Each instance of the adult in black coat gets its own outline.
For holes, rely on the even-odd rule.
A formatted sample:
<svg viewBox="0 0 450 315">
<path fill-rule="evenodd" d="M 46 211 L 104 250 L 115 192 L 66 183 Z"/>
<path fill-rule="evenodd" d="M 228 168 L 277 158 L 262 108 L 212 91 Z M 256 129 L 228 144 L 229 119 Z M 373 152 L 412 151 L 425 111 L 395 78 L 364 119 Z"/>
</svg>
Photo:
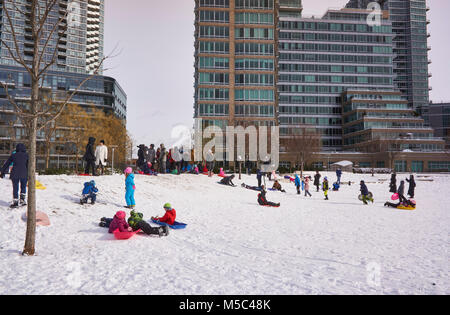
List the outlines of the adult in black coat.
<svg viewBox="0 0 450 315">
<path fill-rule="evenodd" d="M 142 171 L 144 168 L 144 166 L 146 163 L 147 148 L 146 146 L 142 144 L 143 145 L 138 146 L 139 150 L 138 151 L 138 159 L 136 163 L 137 167 L 141 169 Z"/>
<path fill-rule="evenodd" d="M 24 144 L 18 144 L 16 147 L 16 152 L 12 154 L 2 167 L 0 173 L 0 177 L 4 178 L 6 172 L 11 164 L 14 164 L 10 176 L 13 187 L 13 195 L 14 201 L 12 206 L 18 206 L 19 200 L 19 183 L 20 185 L 20 200 L 21 204 L 25 205 L 26 192 L 28 176 L 28 164 L 29 158 Z"/>
<path fill-rule="evenodd" d="M 409 180 L 407 179 L 405 180 L 409 183 L 409 187 L 408 194 L 411 198 L 414 198 L 415 194 L 415 190 L 416 186 L 415 180 L 413 175 L 410 175 L 410 179 Z"/>
<path fill-rule="evenodd" d="M 397 186 L 396 175 L 395 173 L 391 175 L 390 190 L 390 192 L 395 194 L 396 192 L 397 194 Z"/>
<path fill-rule="evenodd" d="M 92 175 L 96 177 L 96 170 L 95 163 L 96 159 L 95 155 L 95 151 L 94 147 L 96 139 L 92 137 L 90 137 L 88 141 L 88 143 L 86 147 L 86 151 L 84 157 L 84 159 L 86 162 L 85 174 L 89 174 L 90 168 L 92 168 Z"/>
<path fill-rule="evenodd" d="M 320 171 L 317 171 L 315 176 L 314 177 L 314 186 L 318 187 L 317 188 L 317 192 L 321 191 L 320 190 L 320 186 L 321 184 L 320 182 L 321 176 L 319 172 Z"/>
</svg>

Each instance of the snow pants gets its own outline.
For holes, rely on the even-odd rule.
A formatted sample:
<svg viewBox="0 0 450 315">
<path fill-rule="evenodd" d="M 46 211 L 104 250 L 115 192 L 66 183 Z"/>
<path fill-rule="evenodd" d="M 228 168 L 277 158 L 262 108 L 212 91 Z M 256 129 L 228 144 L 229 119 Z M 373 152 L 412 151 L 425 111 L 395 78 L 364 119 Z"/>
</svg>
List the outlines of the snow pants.
<svg viewBox="0 0 450 315">
<path fill-rule="evenodd" d="M 17 200 L 18 198 L 19 200 L 19 183 L 20 185 L 20 191 L 21 195 L 25 195 L 27 192 L 27 178 L 23 178 L 19 179 L 11 179 L 13 187 L 13 198 Z"/>
<path fill-rule="evenodd" d="M 159 235 L 160 233 L 161 228 L 159 227 L 151 227 L 150 224 L 144 221 L 141 221 L 136 224 L 135 230 L 142 230 L 145 234 L 150 235 Z"/>
<path fill-rule="evenodd" d="M 90 198 L 91 199 L 91 203 L 95 203 L 96 201 L 96 195 L 95 193 L 91 193 L 89 194 L 83 195 L 83 200 L 86 204 Z"/>
<path fill-rule="evenodd" d="M 135 206 L 136 204 L 134 197 L 135 190 L 131 188 L 126 190 L 125 198 L 126 200 L 127 206 Z"/>
</svg>

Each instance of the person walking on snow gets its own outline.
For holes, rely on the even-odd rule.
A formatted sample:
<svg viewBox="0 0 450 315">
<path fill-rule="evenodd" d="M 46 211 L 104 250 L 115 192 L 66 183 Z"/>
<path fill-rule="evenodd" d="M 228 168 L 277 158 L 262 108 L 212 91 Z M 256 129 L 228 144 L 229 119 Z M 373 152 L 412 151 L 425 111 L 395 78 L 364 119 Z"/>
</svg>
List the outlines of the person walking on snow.
<svg viewBox="0 0 450 315">
<path fill-rule="evenodd" d="M 311 177 L 306 177 L 305 180 L 305 196 L 306 198 L 309 194 L 309 197 L 312 197 L 311 193 L 309 191 L 310 187 L 310 183 Z"/>
<path fill-rule="evenodd" d="M 24 144 L 17 144 L 15 153 L 13 153 L 5 163 L 1 169 L 0 174 L 0 178 L 4 178 L 6 172 L 9 168 L 12 163 L 13 167 L 10 175 L 10 179 L 12 183 L 13 189 L 13 203 L 11 204 L 11 208 L 17 208 L 19 205 L 24 206 L 27 204 L 26 201 L 28 174 L 28 166 L 29 158 Z M 19 198 L 19 183 L 20 185 L 20 201 Z"/>
<path fill-rule="evenodd" d="M 329 200 L 328 196 L 329 186 L 328 178 L 326 177 L 325 176 L 322 186 L 322 188 L 324 192 L 325 198 L 325 200 Z"/>
<path fill-rule="evenodd" d="M 98 145 L 95 152 L 96 164 L 96 166 L 101 169 L 101 175 L 105 174 L 104 173 L 104 166 L 105 168 L 107 162 L 106 161 L 108 157 L 108 149 L 106 145 L 104 140 L 102 140 L 101 139 L 99 147 Z"/>
<path fill-rule="evenodd" d="M 260 169 L 257 170 L 257 175 L 258 187 L 262 187 L 262 173 Z"/>
<path fill-rule="evenodd" d="M 404 196 L 405 190 L 405 183 L 406 182 L 402 181 L 400 183 L 399 189 L 398 187 L 397 194 L 398 192 L 400 202 L 402 203 L 407 201 L 406 197 Z"/>
<path fill-rule="evenodd" d="M 129 168 L 126 168 L 124 172 L 126 177 L 125 184 L 126 192 L 125 197 L 127 205 L 127 208 L 131 209 L 135 209 L 136 204 L 134 196 L 136 188 L 134 180 L 134 176 L 132 168 L 128 167 Z"/>
<path fill-rule="evenodd" d="M 95 164 L 96 158 L 94 148 L 94 146 L 96 139 L 92 137 L 90 137 L 88 141 L 88 143 L 86 147 L 86 151 L 84 157 L 84 159 L 86 162 L 85 174 L 89 175 L 90 169 L 92 169 L 92 175 L 96 177 L 96 173 Z"/>
</svg>

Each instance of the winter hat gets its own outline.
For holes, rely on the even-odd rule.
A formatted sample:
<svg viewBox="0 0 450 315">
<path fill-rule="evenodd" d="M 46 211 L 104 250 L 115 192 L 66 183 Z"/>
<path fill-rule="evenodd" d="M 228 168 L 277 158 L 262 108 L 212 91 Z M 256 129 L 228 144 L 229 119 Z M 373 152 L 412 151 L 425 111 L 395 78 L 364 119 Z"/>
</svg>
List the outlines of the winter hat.
<svg viewBox="0 0 450 315">
<path fill-rule="evenodd" d="M 323 177 L 325 178 L 323 179 L 327 181 L 329 179 L 327 177 Z"/>
<path fill-rule="evenodd" d="M 165 209 L 172 209 L 172 207 L 170 203 L 166 203 L 163 207 Z"/>
<path fill-rule="evenodd" d="M 125 174 L 131 174 L 133 171 L 131 167 L 127 167 L 124 171 Z"/>
<path fill-rule="evenodd" d="M 124 220 L 126 217 L 126 213 L 123 211 L 119 211 L 116 213 L 116 217 L 119 219 Z"/>
<path fill-rule="evenodd" d="M 93 186 L 97 185 L 95 184 L 97 183 L 93 180 L 89 183 Z"/>
</svg>

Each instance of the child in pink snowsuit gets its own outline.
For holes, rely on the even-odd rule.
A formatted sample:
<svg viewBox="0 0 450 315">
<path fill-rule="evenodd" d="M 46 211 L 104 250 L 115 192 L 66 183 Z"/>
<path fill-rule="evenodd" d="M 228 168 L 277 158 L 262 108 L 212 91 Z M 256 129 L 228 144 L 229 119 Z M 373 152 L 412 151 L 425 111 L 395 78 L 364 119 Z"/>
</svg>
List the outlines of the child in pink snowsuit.
<svg viewBox="0 0 450 315">
<path fill-rule="evenodd" d="M 127 214 L 123 211 L 118 211 L 114 217 L 109 227 L 109 233 L 114 233 L 117 229 L 121 232 L 131 232 L 132 230 L 131 228 L 125 219 Z"/>
</svg>

